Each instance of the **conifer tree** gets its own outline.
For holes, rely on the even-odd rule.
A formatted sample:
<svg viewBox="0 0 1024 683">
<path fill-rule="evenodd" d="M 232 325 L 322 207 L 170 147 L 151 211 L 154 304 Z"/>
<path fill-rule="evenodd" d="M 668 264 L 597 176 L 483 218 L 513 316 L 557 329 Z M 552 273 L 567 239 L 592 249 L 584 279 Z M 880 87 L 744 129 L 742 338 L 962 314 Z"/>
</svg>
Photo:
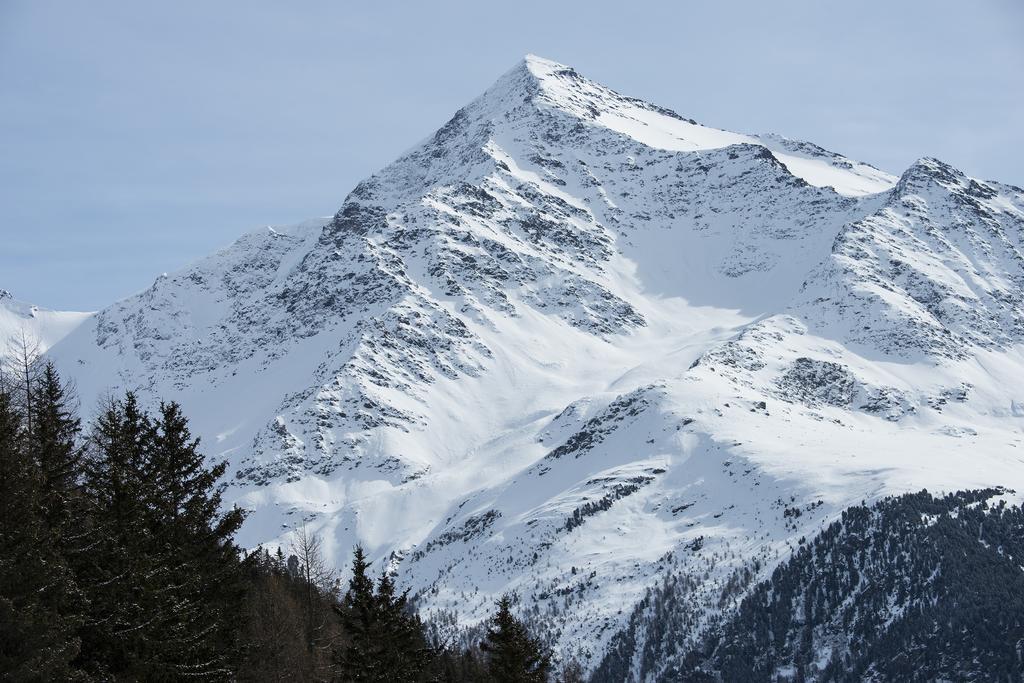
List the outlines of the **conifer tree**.
<svg viewBox="0 0 1024 683">
<path fill-rule="evenodd" d="M 77 625 L 83 621 L 86 608 L 85 597 L 79 587 L 74 569 L 81 555 L 91 543 L 87 525 L 83 524 L 86 511 L 81 493 L 84 449 L 80 441 L 81 425 L 73 392 L 61 379 L 51 361 L 36 363 L 35 377 L 30 387 L 28 411 L 33 415 L 32 430 L 26 429 L 25 447 L 38 472 L 39 496 L 39 513 L 54 554 L 49 560 L 57 570 L 54 577 L 59 583 L 61 617 Z"/>
<path fill-rule="evenodd" d="M 45 521 L 41 490 L 41 476 L 38 466 L 25 447 L 21 417 L 15 409 L 11 394 L 0 387 L 0 671 L 9 680 L 74 680 L 79 677 L 70 664 L 78 652 L 80 643 L 75 634 L 78 624 L 77 615 L 66 611 L 67 597 L 73 586 L 73 578 L 66 564 L 56 551 L 52 534 Z"/>
<path fill-rule="evenodd" d="M 226 468 L 224 461 L 207 468 L 204 457 L 199 451 L 199 440 L 192 437 L 185 417 L 177 403 L 162 403 L 153 425 L 152 442 L 145 462 L 149 525 L 155 552 L 166 559 L 163 585 L 159 590 L 173 596 L 175 606 L 169 625 L 173 636 L 165 640 L 167 662 L 181 676 L 211 675 L 228 671 L 232 648 L 233 618 L 240 611 L 244 592 L 239 553 L 232 539 L 244 519 L 244 513 L 237 508 L 221 512 L 224 485 L 219 482 Z"/>
<path fill-rule="evenodd" d="M 240 610 L 243 593 L 241 566 L 232 538 L 242 521 L 241 511 L 220 512 L 222 488 L 217 482 L 224 470 L 223 464 L 208 468 L 177 404 L 163 404 L 155 421 L 141 409 L 134 394 L 128 393 L 123 400 L 110 403 L 97 422 L 85 481 L 101 542 L 86 567 L 94 620 L 85 666 L 101 675 L 152 680 L 175 680 L 187 677 L 225 677 L 230 673 L 235 627 L 233 620 Z"/>
<path fill-rule="evenodd" d="M 368 573 L 369 563 L 361 546 L 356 546 L 352 562 L 352 575 L 341 605 L 341 616 L 348 640 L 340 652 L 339 661 L 342 679 L 346 681 L 373 681 L 380 680 L 381 673 L 378 669 L 374 650 L 380 645 L 376 641 L 378 637 L 375 627 L 378 620 L 377 606 L 373 590 L 373 582 Z"/>
<path fill-rule="evenodd" d="M 432 658 L 432 653 L 427 646 L 420 619 L 411 611 L 408 600 L 408 590 L 397 594 L 394 580 L 385 570 L 378 579 L 376 597 L 379 622 L 378 631 L 383 637 L 384 647 L 379 650 L 379 655 L 383 669 L 390 677 L 386 680 L 405 681 L 419 680 L 424 675 L 424 668 Z"/>
<path fill-rule="evenodd" d="M 74 535 L 72 527 L 78 523 L 81 512 L 78 495 L 82 474 L 83 448 L 79 442 L 80 424 L 73 398 L 68 388 L 61 380 L 52 362 L 47 361 L 43 366 L 36 381 L 32 386 L 30 410 L 34 416 L 32 427 L 25 437 L 30 455 L 39 466 L 41 503 L 47 523 L 58 536 L 58 545 L 66 550 L 70 535 Z"/>
<path fill-rule="evenodd" d="M 491 679 L 497 683 L 542 683 L 547 681 L 551 665 L 551 656 L 537 639 L 530 634 L 524 624 L 511 614 L 512 596 L 504 595 L 496 603 L 498 611 L 493 618 L 481 647 L 488 657 L 488 671 Z"/>
<path fill-rule="evenodd" d="M 357 546 L 354 553 L 352 568 L 353 574 L 341 606 L 342 620 L 348 639 L 339 656 L 342 681 L 417 681 L 425 677 L 432 654 L 427 646 L 419 620 L 408 608 L 407 592 L 396 594 L 394 581 L 385 571 L 379 579 L 375 593 L 373 581 L 368 574 L 369 563 L 362 548 Z"/>
<path fill-rule="evenodd" d="M 146 511 L 146 461 L 154 436 L 153 423 L 139 405 L 136 396 L 129 391 L 123 400 L 108 400 L 92 431 L 85 468 L 84 489 L 90 508 L 90 520 L 96 543 L 83 558 L 77 573 L 90 605 L 88 622 L 82 632 L 83 646 L 79 664 L 89 673 L 98 677 L 133 678 L 152 677 L 156 663 L 152 634 L 158 632 L 166 617 L 154 591 L 160 584 L 163 559 L 155 554 Z"/>
</svg>

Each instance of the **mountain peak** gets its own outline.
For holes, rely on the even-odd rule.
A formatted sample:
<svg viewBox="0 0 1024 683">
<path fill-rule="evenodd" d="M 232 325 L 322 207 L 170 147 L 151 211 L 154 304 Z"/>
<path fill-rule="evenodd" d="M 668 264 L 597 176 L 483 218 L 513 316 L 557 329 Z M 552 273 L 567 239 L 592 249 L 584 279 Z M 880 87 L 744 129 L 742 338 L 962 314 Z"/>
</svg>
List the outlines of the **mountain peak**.
<svg viewBox="0 0 1024 683">
<path fill-rule="evenodd" d="M 532 54 L 527 54 L 523 59 L 521 64 L 532 78 L 546 91 L 561 91 L 564 95 L 567 90 L 576 90 L 578 94 L 585 90 L 600 91 L 617 99 L 621 96 L 607 88 L 586 78 L 570 66 Z"/>
<path fill-rule="evenodd" d="M 551 75 L 559 71 L 566 71 L 575 72 L 571 67 L 531 53 L 524 56 L 521 62 L 530 72 L 539 78 L 543 78 Z"/>
<path fill-rule="evenodd" d="M 461 136 L 470 143 L 471 151 L 480 150 L 493 135 L 495 128 L 522 123 L 531 131 L 550 127 L 554 120 L 566 115 L 578 121 L 570 123 L 569 129 L 581 122 L 589 129 L 602 129 L 650 148 L 672 152 L 696 152 L 746 144 L 764 147 L 793 174 L 812 185 L 832 188 L 842 195 L 857 196 L 890 190 L 897 179 L 882 171 L 809 143 L 771 135 L 754 136 L 705 126 L 674 111 L 640 99 L 623 95 L 582 75 L 572 67 L 529 53 L 478 98 L 458 112 L 433 140 L 427 155 L 433 158 L 448 155 L 453 141 Z M 478 159 L 474 153 L 464 153 L 465 158 Z M 546 136 L 550 140 L 558 139 L 559 134 Z M 545 120 L 534 119 L 540 113 Z"/>
<path fill-rule="evenodd" d="M 492 173 L 510 172 L 505 157 L 517 155 L 516 146 L 527 145 L 537 159 L 556 156 L 574 146 L 593 144 L 604 149 L 616 147 L 674 153 L 698 153 L 741 145 L 760 147 L 783 166 L 783 171 L 815 187 L 827 187 L 841 195 L 856 197 L 890 190 L 898 179 L 880 170 L 806 142 L 770 135 L 752 136 L 702 125 L 673 111 L 637 98 L 625 96 L 584 76 L 570 66 L 528 53 L 474 100 L 457 111 L 448 122 L 418 146 L 355 188 L 335 218 L 335 227 L 367 223 L 361 207 L 370 200 L 384 202 L 388 208 L 424 189 L 460 181 L 475 182 Z"/>
<path fill-rule="evenodd" d="M 595 100 L 604 100 L 604 106 L 621 97 L 610 90 L 585 78 L 571 67 L 533 54 L 527 54 L 511 69 L 502 76 L 479 98 L 470 107 L 480 108 L 493 116 L 500 115 L 504 117 L 525 102 L 535 106 L 555 108 L 593 119 L 599 105 Z"/>
<path fill-rule="evenodd" d="M 947 190 L 955 190 L 969 181 L 962 171 L 934 157 L 922 157 L 916 161 L 904 171 L 899 180 L 894 191 L 899 195 L 906 194 L 913 194 L 919 192 L 931 183 L 936 183 Z"/>
<path fill-rule="evenodd" d="M 917 170 L 932 174 L 962 176 L 963 174 L 960 170 L 949 164 L 934 157 L 922 157 L 913 163 L 908 171 L 909 172 Z"/>
</svg>

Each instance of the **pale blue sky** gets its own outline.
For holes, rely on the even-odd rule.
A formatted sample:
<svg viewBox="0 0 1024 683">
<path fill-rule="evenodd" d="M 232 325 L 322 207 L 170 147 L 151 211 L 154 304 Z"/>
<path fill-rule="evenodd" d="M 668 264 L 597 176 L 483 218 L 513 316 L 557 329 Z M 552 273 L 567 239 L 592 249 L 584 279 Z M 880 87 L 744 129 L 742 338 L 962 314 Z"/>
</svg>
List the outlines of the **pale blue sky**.
<svg viewBox="0 0 1024 683">
<path fill-rule="evenodd" d="M 254 228 L 333 213 L 354 184 L 427 135 L 529 51 L 564 63 L 621 92 L 649 100 L 710 125 L 745 132 L 776 132 L 809 140 L 897 174 L 918 156 L 936 156 L 974 175 L 1024 186 L 1024 2 L 849 1 L 845 2 L 407 2 L 190 2 L 0 0 L 0 285 L 24 300 L 55 308 L 95 309 L 148 286 L 159 273 L 179 268 Z"/>
</svg>

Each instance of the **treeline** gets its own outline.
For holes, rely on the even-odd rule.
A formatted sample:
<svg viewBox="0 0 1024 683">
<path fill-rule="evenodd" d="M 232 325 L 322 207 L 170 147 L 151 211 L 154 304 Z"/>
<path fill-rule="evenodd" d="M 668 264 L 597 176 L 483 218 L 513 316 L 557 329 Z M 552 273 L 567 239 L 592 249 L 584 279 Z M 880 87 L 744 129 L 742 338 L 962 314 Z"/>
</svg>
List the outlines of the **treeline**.
<svg viewBox="0 0 1024 683">
<path fill-rule="evenodd" d="M 0 373 L 0 676 L 11 681 L 144 681 L 213 680 L 274 681 L 553 681 L 552 655 L 512 613 L 512 598 L 501 598 L 481 643 L 460 648 L 429 641 L 422 623 L 389 573 L 372 578 L 364 551 L 355 548 L 351 579 L 343 586 L 320 552 L 320 539 L 300 528 L 290 550 L 243 552 L 233 541 L 245 513 L 222 505 L 224 463 L 208 465 L 177 403 L 164 403 L 151 415 L 132 393 L 105 401 L 89 429 L 83 429 L 73 394 L 54 367 L 25 356 Z M 579 680 L 578 671 L 570 671 L 566 680 Z"/>
<path fill-rule="evenodd" d="M 638 664 L 643 680 L 754 683 L 821 683 L 962 681 L 1024 683 L 1024 509 L 1001 500 L 1006 490 L 986 489 L 936 496 L 924 491 L 851 507 L 813 538 L 802 539 L 792 556 L 777 566 L 769 577 L 750 585 L 757 566 L 743 568 L 721 587 L 721 608 L 739 599 L 737 608 L 724 610 L 722 621 L 702 630 L 697 622 L 681 623 L 696 584 L 688 574 L 676 575 L 648 595 L 633 617 L 629 638 L 617 638 L 593 676 L 592 681 L 631 681 Z M 640 633 L 647 639 L 638 643 L 631 633 Z"/>
<path fill-rule="evenodd" d="M 811 541 L 803 543 L 793 556 L 744 598 L 732 619 L 667 680 L 810 681 L 849 683 L 866 680 L 911 682 L 950 681 L 993 681 L 1020 683 L 1024 676 L 1024 509 L 990 500 L 1007 492 L 1000 489 L 984 489 L 934 497 L 926 491 L 885 499 L 873 505 L 854 506 Z"/>
</svg>

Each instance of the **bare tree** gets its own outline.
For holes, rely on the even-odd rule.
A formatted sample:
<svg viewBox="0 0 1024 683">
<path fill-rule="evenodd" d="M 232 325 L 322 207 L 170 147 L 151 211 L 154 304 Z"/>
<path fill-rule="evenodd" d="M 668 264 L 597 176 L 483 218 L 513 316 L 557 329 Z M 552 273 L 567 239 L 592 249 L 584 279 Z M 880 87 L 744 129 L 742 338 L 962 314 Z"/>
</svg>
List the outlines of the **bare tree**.
<svg viewBox="0 0 1024 683">
<path fill-rule="evenodd" d="M 27 433 L 32 433 L 33 419 L 31 408 L 31 398 L 35 383 L 42 369 L 42 345 L 40 340 L 23 327 L 19 332 L 12 335 L 7 340 L 2 358 L 2 378 L 24 417 Z"/>
<path fill-rule="evenodd" d="M 324 557 L 322 539 L 317 533 L 310 532 L 304 523 L 300 528 L 295 530 L 291 548 L 298 561 L 298 569 L 304 582 L 312 589 L 328 593 L 336 588 L 337 574 Z"/>
<path fill-rule="evenodd" d="M 288 579 L 271 573 L 259 578 L 249 591 L 246 603 L 242 632 L 242 640 L 247 646 L 237 680 L 250 681 L 260 680 L 281 682 L 299 680 L 316 680 L 315 671 L 319 667 L 308 652 L 304 636 L 305 622 L 302 603 L 289 588 Z"/>
<path fill-rule="evenodd" d="M 331 627 L 329 605 L 336 603 L 339 587 L 339 581 L 337 573 L 324 557 L 322 537 L 311 531 L 304 524 L 295 530 L 291 547 L 296 563 L 289 557 L 289 569 L 297 572 L 303 588 L 307 646 L 317 662 L 329 667 L 331 647 L 337 635 Z"/>
</svg>

